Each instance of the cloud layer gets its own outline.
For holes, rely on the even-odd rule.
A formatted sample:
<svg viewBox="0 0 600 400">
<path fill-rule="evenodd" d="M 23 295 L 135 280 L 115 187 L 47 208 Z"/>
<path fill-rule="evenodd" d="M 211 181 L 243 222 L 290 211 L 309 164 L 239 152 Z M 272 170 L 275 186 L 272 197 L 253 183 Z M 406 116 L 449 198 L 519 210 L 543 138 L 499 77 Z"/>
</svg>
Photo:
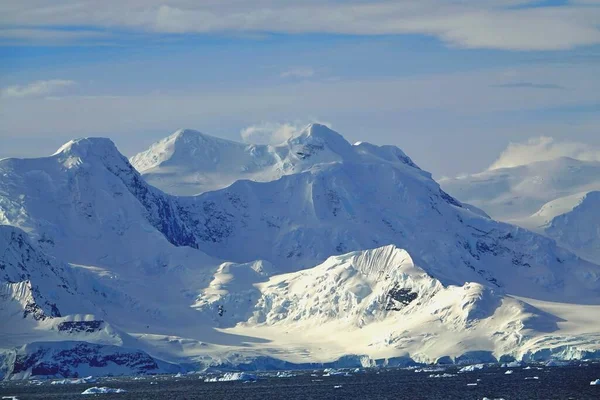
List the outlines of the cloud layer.
<svg viewBox="0 0 600 400">
<path fill-rule="evenodd" d="M 81 27 L 176 34 L 193 33 L 282 33 L 286 34 L 319 33 L 362 35 L 423 34 L 437 37 L 450 45 L 471 48 L 489 48 L 519 50 L 556 50 L 600 43 L 600 8 L 598 2 L 587 0 L 571 1 L 559 6 L 541 6 L 538 0 L 478 0 L 450 1 L 446 0 L 348 1 L 325 0 L 289 1 L 263 0 L 252 2 L 229 0 L 193 2 L 186 0 L 173 0 L 167 5 L 161 0 L 109 0 L 101 1 L 59 0 L 49 3 L 44 0 L 34 0 L 25 2 L 0 2 L 0 28 L 11 29 L 11 37 L 20 32 L 23 39 L 39 36 L 35 29 L 56 27 L 58 32 L 66 32 L 63 27 Z"/>
<path fill-rule="evenodd" d="M 34 97 L 50 95 L 62 91 L 67 87 L 75 85 L 76 82 L 69 80 L 60 80 L 57 79 L 53 80 L 42 80 L 33 82 L 23 85 L 15 85 L 4 88 L 0 90 L 0 96 L 6 98 L 13 98 Z"/>
<path fill-rule="evenodd" d="M 571 141 L 558 141 L 550 137 L 541 136 L 543 137 L 533 138 L 521 143 L 510 143 L 497 160 L 491 165 L 489 169 L 508 168 L 527 164 L 540 161 L 546 161 L 562 157 L 568 157 L 584 161 L 600 161 L 600 148 L 596 148 L 587 144 Z"/>
</svg>

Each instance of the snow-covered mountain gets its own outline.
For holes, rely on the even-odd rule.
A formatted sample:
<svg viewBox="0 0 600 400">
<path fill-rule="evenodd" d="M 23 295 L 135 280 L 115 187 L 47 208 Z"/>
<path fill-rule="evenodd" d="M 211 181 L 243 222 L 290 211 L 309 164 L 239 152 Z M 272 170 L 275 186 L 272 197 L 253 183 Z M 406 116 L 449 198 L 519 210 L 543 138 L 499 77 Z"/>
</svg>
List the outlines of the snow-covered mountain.
<svg viewBox="0 0 600 400">
<path fill-rule="evenodd" d="M 600 191 L 592 191 L 572 195 L 556 199 L 543 205 L 539 211 L 528 217 L 514 222 L 520 225 L 543 234 L 556 240 L 560 245 L 593 262 L 600 264 L 600 212 Z"/>
<path fill-rule="evenodd" d="M 560 326 L 564 316 L 583 308 L 594 317 L 600 307 L 600 266 L 580 259 L 541 235 L 493 220 L 472 211 L 440 189 L 439 185 L 395 146 L 352 145 L 324 126 L 312 125 L 280 146 L 245 146 L 184 130 L 162 142 L 166 150 L 137 158 L 137 163 L 161 170 L 170 162 L 214 179 L 229 174 L 234 184 L 190 197 L 169 195 L 150 185 L 108 139 L 93 138 L 70 141 L 49 158 L 0 160 L 0 221 L 7 233 L 17 232 L 42 262 L 32 262 L 16 242 L 2 242 L 10 251 L 0 251 L 0 265 L 13 265 L 0 284 L 14 285 L 20 262 L 36 272 L 17 277 L 19 282 L 30 282 L 30 293 L 48 318 L 18 332 L 2 328 L 0 347 L 12 349 L 38 341 L 50 349 L 67 340 L 140 350 L 159 360 L 197 366 L 233 366 L 243 363 L 266 366 L 330 362 L 353 354 L 356 360 L 401 357 L 430 362 L 441 356 L 459 357 L 477 350 L 490 357 L 552 356 L 594 355 L 598 348 L 598 328 L 584 320 L 575 326 Z M 0 306 L 21 319 L 29 298 L 12 294 L 16 289 L 0 298 Z M 260 147 L 265 154 L 277 154 L 285 162 L 270 164 L 247 149 Z M 335 344 L 320 339 L 341 326 L 346 335 Z M 182 154 L 176 144 L 189 135 L 196 150 Z M 256 176 L 243 175 L 249 159 L 254 163 Z M 556 309 L 544 302 L 567 302 L 571 305 Z M 490 341 L 483 338 L 500 331 L 509 332 Z M 417 343 L 426 336 L 432 345 L 417 348 Z M 60 333 L 53 327 L 70 321 Z M 54 274 L 42 284 L 41 273 Z M 465 339 L 456 347 L 448 340 Z M 316 350 L 329 344 L 332 351 Z M 28 328 L 36 335 L 21 335 Z M 238 179 L 244 176 L 266 182 Z"/>
<path fill-rule="evenodd" d="M 471 282 L 458 286 L 447 286 L 415 264 L 407 252 L 390 245 L 372 250 L 363 251 L 332 257 L 316 267 L 294 273 L 259 279 L 260 274 L 254 274 L 254 279 L 246 279 L 253 265 L 218 272 L 211 286 L 199 299 L 198 309 L 214 310 L 218 304 L 224 316 L 214 318 L 224 326 L 236 326 L 241 333 L 262 332 L 269 337 L 293 347 L 303 343 L 311 343 L 313 348 L 328 348 L 340 355 L 356 352 L 375 358 L 390 356 L 429 363 L 448 355 L 469 357 L 468 353 L 476 349 L 480 352 L 469 356 L 485 361 L 493 360 L 503 354 L 521 358 L 533 357 L 540 349 L 540 344 L 552 340 L 563 345 L 571 341 L 560 332 L 560 318 L 520 300 L 508 296 L 501 290 Z M 580 347 L 581 352 L 585 348 L 595 351 L 597 344 Z"/>
<path fill-rule="evenodd" d="M 494 218 L 533 230 L 556 240 L 560 245 L 593 262 L 600 263 L 600 241 L 598 233 L 598 213 L 594 210 L 595 194 L 600 188 L 600 163 L 576 160 L 569 158 L 558 158 L 553 160 L 537 162 L 516 167 L 490 170 L 477 174 L 451 179 L 442 179 L 440 183 L 444 189 L 461 200 L 478 206 Z"/>
<path fill-rule="evenodd" d="M 471 175 L 466 175 L 455 178 L 442 178 L 440 183 L 444 190 L 462 201 L 476 206 L 482 209 L 493 218 L 503 221 L 517 220 L 528 217 L 536 212 L 545 204 L 559 198 L 593 190 L 600 190 L 600 163 L 562 157 L 551 160 L 537 162 L 509 168 L 493 169 Z"/>
</svg>

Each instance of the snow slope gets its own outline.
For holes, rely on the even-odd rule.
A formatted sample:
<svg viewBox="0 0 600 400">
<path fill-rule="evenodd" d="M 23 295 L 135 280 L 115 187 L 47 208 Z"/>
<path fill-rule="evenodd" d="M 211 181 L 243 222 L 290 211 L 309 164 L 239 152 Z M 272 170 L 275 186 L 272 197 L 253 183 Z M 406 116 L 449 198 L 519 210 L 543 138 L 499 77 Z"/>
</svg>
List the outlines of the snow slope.
<svg viewBox="0 0 600 400">
<path fill-rule="evenodd" d="M 586 356 L 598 351 L 598 330 L 593 318 L 578 327 L 593 330 L 587 343 L 560 332 L 559 324 L 564 320 L 518 299 L 507 296 L 502 291 L 474 283 L 466 283 L 460 286 L 446 286 L 415 264 L 407 252 L 392 246 L 332 257 L 319 266 L 294 273 L 276 276 L 255 286 L 260 292 L 259 297 L 249 301 L 223 292 L 219 300 L 210 295 L 206 302 L 201 298 L 200 307 L 210 309 L 212 304 L 221 304 L 226 312 L 222 320 L 226 326 L 235 326 L 227 331 L 266 336 L 272 339 L 270 351 L 280 353 L 312 344 L 293 356 L 296 363 L 316 358 L 324 361 L 333 354 L 339 357 L 353 352 L 366 355 L 368 360 L 395 358 L 398 363 L 415 361 L 430 363 L 447 356 L 464 361 L 491 361 L 501 357 L 530 358 L 539 357 L 540 344 L 552 340 L 563 345 L 573 344 L 572 350 Z M 594 306 L 593 311 L 597 317 L 600 307 Z M 240 312 L 242 307 L 248 307 L 245 313 Z M 547 349 L 547 358 L 553 353 Z"/>
<path fill-rule="evenodd" d="M 238 366 L 245 363 L 265 367 L 326 362 L 397 357 L 434 361 L 437 356 L 494 357 L 507 354 L 523 357 L 530 350 L 552 349 L 553 343 L 532 344 L 530 339 L 561 335 L 558 319 L 510 296 L 516 295 L 542 301 L 569 303 L 569 309 L 600 304 L 600 266 L 580 259 L 541 235 L 492 220 L 472 211 L 440 189 L 439 185 L 394 146 L 350 145 L 339 134 L 315 124 L 280 146 L 274 146 L 292 167 L 281 175 L 270 176 L 271 166 L 263 170 L 266 181 L 236 180 L 231 186 L 189 197 L 169 195 L 149 185 L 109 139 L 93 138 L 70 141 L 49 158 L 0 160 L 0 224 L 4 224 L 0 264 L 12 266 L 4 279 L 0 307 L 20 321 L 15 329 L 0 329 L 0 347 L 12 349 L 37 341 L 58 349 L 65 340 L 141 350 L 153 358 L 199 366 Z M 590 327 L 588 338 L 565 336 L 563 341 L 587 354 L 597 348 L 596 327 Z M 48 319 L 21 318 L 32 297 Z M 232 167 L 229 157 L 214 157 L 207 163 L 221 170 Z M 240 147 L 214 140 L 206 147 L 224 155 L 225 149 Z M 423 337 L 431 338 L 431 346 L 417 347 Z M 332 341 L 332 332 L 345 332 L 342 339 Z M 19 242 L 29 243 L 33 259 Z M 174 153 L 163 157 L 166 161 L 180 159 Z M 36 272 L 20 273 L 21 264 Z M 10 240 L 13 231 L 22 240 Z M 54 303 L 61 313 L 52 315 Z"/>
<path fill-rule="evenodd" d="M 591 192 L 579 193 L 554 200 L 546 204 L 537 212 L 529 217 L 515 222 L 522 226 L 541 233 L 556 240 L 562 246 L 595 263 L 600 263 L 600 212 L 600 191 L 592 191 Z"/>
<path fill-rule="evenodd" d="M 538 162 L 510 168 L 492 169 L 480 173 L 453 178 L 445 178 L 440 180 L 441 186 L 449 193 L 462 201 L 472 204 L 482 209 L 493 218 L 504 221 L 518 220 L 529 216 L 535 213 L 545 204 L 553 200 L 563 197 L 593 190 L 600 190 L 600 163 L 582 161 L 564 157 L 552 160 Z"/>
</svg>

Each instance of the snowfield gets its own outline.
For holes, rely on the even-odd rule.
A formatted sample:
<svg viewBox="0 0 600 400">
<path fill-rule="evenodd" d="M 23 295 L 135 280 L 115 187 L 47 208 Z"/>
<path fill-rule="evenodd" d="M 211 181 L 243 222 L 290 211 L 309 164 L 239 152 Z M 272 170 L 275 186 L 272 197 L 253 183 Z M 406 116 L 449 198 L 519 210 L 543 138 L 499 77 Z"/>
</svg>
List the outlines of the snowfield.
<svg viewBox="0 0 600 400">
<path fill-rule="evenodd" d="M 0 328 L 0 376 L 9 379 L 167 373 L 206 369 L 242 370 L 374 366 L 407 366 L 421 363 L 464 364 L 600 357 L 600 265 L 580 258 L 550 238 L 516 226 L 495 221 L 477 209 L 455 200 L 398 148 L 364 143 L 350 145 L 342 136 L 321 125 L 310 125 L 299 135 L 277 146 L 254 146 L 227 141 L 184 129 L 131 159 L 138 172 L 108 139 L 92 138 L 70 141 L 49 158 L 0 160 L 0 320 L 9 321 Z M 170 193 L 149 185 L 146 179 Z"/>
</svg>

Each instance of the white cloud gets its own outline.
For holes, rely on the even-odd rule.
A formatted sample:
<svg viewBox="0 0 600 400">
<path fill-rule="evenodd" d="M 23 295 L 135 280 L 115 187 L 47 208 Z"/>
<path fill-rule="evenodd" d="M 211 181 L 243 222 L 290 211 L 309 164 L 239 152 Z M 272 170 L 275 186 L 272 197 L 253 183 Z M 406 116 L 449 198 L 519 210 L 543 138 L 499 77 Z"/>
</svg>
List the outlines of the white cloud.
<svg viewBox="0 0 600 400">
<path fill-rule="evenodd" d="M 249 126 L 241 130 L 240 134 L 244 142 L 255 144 L 278 144 L 283 142 L 299 133 L 306 125 L 290 123 L 268 122 L 264 122 L 256 125 Z"/>
<path fill-rule="evenodd" d="M 285 78 L 309 78 L 314 76 L 315 72 L 313 68 L 309 67 L 296 67 L 283 72 L 280 75 L 280 77 Z"/>
<path fill-rule="evenodd" d="M 8 98 L 12 98 L 35 97 L 53 94 L 61 91 L 68 87 L 76 84 L 76 82 L 69 80 L 43 80 L 37 81 L 24 85 L 16 85 L 3 88 L 0 92 L 1 97 Z"/>
<path fill-rule="evenodd" d="M 556 50 L 600 43 L 600 9 L 594 1 L 573 1 L 560 6 L 527 7 L 540 2 L 532 0 L 472 0 L 454 1 L 442 0 L 352 1 L 325 0 L 289 1 L 263 0 L 252 2 L 229 0 L 193 2 L 186 0 L 173 0 L 166 6 L 162 0 L 107 0 L 100 2 L 72 0 L 57 0 L 50 4 L 44 0 L 34 0 L 26 2 L 0 2 L 0 26 L 41 27 L 90 27 L 179 34 L 188 33 L 284 33 L 288 34 L 309 33 L 325 33 L 363 35 L 402 34 L 422 34 L 435 36 L 451 45 L 470 48 L 492 48 L 518 50 Z"/>
<path fill-rule="evenodd" d="M 510 143 L 497 160 L 491 165 L 489 169 L 508 168 L 540 161 L 546 161 L 562 157 L 568 157 L 584 161 L 600 161 L 600 148 L 596 148 L 587 144 L 571 141 L 558 141 L 550 137 L 541 136 L 521 143 Z"/>
</svg>

